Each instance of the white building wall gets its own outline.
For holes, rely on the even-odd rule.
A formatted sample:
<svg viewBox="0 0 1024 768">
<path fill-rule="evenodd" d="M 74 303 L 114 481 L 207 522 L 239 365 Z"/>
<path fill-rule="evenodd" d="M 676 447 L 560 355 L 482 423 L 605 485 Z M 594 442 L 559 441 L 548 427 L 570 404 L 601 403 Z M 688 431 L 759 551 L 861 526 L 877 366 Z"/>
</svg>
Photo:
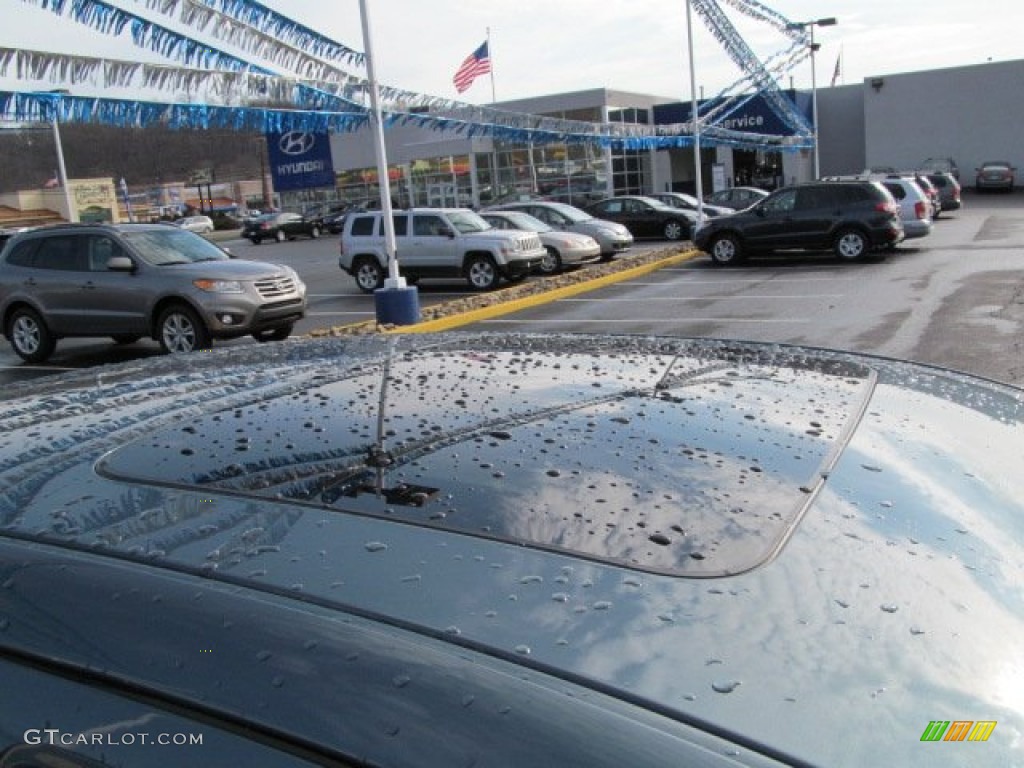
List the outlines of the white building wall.
<svg viewBox="0 0 1024 768">
<path fill-rule="evenodd" d="M 1007 160 L 1019 168 L 1024 168 L 1024 143 L 1021 139 L 1021 127 L 1024 123 L 1024 61 L 985 63 L 973 66 L 865 78 L 863 88 L 866 159 L 869 166 L 886 165 L 902 168 L 913 167 L 927 157 L 953 157 L 960 169 L 962 182 L 973 183 L 974 169 L 986 160 Z"/>
</svg>

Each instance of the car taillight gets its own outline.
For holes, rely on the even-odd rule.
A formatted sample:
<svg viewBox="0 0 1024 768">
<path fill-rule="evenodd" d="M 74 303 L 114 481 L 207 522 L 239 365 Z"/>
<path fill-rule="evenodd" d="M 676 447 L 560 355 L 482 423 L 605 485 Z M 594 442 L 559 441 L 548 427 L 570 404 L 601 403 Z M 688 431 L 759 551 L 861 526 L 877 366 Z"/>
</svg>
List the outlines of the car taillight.
<svg viewBox="0 0 1024 768">
<path fill-rule="evenodd" d="M 915 215 L 917 219 L 927 219 L 927 209 L 924 201 L 917 201 L 915 204 Z"/>
<path fill-rule="evenodd" d="M 895 214 L 899 214 L 899 205 L 893 202 L 881 202 L 876 204 L 875 210 L 879 212 Z"/>
</svg>

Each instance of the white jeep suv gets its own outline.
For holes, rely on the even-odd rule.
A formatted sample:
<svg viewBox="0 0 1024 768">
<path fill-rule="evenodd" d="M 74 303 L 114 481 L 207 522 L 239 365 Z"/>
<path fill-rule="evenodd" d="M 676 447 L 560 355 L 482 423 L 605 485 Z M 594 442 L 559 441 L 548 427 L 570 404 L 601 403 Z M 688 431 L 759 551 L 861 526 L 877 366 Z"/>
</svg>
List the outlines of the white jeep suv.
<svg viewBox="0 0 1024 768">
<path fill-rule="evenodd" d="M 502 280 L 516 281 L 524 278 L 545 259 L 546 252 L 537 233 L 496 229 L 475 213 L 467 209 L 422 208 L 393 212 L 399 269 L 408 282 L 414 283 L 421 278 L 463 278 L 476 290 L 490 290 Z M 341 235 L 339 267 L 354 277 L 360 289 L 369 293 L 382 286 L 388 267 L 381 211 L 368 211 L 348 215 Z"/>
</svg>

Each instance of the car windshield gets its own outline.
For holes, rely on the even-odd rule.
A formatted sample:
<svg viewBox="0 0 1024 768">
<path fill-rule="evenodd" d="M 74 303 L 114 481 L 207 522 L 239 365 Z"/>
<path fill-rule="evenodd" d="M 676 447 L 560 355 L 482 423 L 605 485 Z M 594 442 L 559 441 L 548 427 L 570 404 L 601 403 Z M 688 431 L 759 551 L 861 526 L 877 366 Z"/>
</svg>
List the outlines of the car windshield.
<svg viewBox="0 0 1024 768">
<path fill-rule="evenodd" d="M 202 237 L 185 230 L 166 228 L 155 228 L 138 231 L 125 232 L 123 236 L 141 258 L 151 265 L 158 266 L 216 260 L 225 260 L 230 257 L 218 247 Z"/>
<path fill-rule="evenodd" d="M 455 211 L 448 214 L 448 218 L 453 225 L 461 234 L 486 231 L 492 228 L 490 224 L 479 215 L 471 211 Z"/>
<path fill-rule="evenodd" d="M 653 198 L 641 197 L 640 200 L 649 205 L 653 208 L 661 210 L 667 209 L 671 209 L 672 206 L 660 200 Z"/>
<path fill-rule="evenodd" d="M 552 203 L 547 206 L 552 210 L 556 211 L 566 218 L 571 222 L 576 223 L 590 220 L 594 217 L 571 205 L 559 203 Z"/>
<path fill-rule="evenodd" d="M 513 212 L 502 214 L 515 228 L 526 231 L 543 232 L 553 231 L 553 227 L 530 215 L 525 213 Z"/>
</svg>

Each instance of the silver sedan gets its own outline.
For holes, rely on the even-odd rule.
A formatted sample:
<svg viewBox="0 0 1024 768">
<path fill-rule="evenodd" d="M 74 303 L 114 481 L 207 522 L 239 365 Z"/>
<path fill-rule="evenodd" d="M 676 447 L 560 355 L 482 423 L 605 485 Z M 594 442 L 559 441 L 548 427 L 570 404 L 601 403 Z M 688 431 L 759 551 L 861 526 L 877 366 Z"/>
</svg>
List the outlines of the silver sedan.
<svg viewBox="0 0 1024 768">
<path fill-rule="evenodd" d="M 480 214 L 492 227 L 500 229 L 532 231 L 537 233 L 547 253 L 537 270 L 544 274 L 553 274 L 561 271 L 567 267 L 575 267 L 599 260 L 601 256 L 601 247 L 595 239 L 585 234 L 557 230 L 544 222 L 526 213 L 514 211 L 493 211 Z"/>
</svg>

